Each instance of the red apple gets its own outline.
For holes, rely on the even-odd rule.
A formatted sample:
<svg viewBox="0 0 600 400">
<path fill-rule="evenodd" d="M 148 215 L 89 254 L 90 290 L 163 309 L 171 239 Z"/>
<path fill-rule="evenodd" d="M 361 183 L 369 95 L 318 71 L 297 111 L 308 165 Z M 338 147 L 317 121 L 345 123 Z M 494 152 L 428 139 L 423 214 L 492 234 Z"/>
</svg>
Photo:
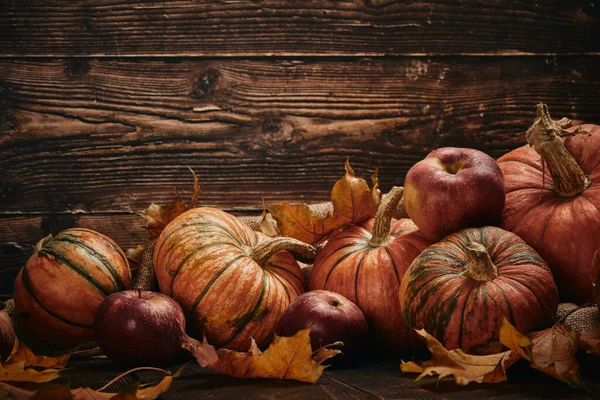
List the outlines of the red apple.
<svg viewBox="0 0 600 400">
<path fill-rule="evenodd" d="M 404 198 L 406 211 L 415 224 L 428 239 L 436 241 L 465 227 L 491 225 L 496 225 L 499 221 L 505 203 L 504 182 L 502 172 L 493 158 L 482 152 L 474 149 L 445 147 L 435 150 L 428 154 L 426 158 L 416 164 L 408 171 L 404 185 Z"/>
<path fill-rule="evenodd" d="M 129 290 L 115 293 L 105 298 L 100 304 L 95 315 L 94 324 L 94 334 L 98 345 L 108 358 L 123 366 L 140 366 L 167 365 L 181 348 L 182 335 L 185 331 L 185 319 L 182 309 L 176 301 L 165 295 L 154 292 Z"/>
<path fill-rule="evenodd" d="M 279 332 L 281 336 L 291 336 L 301 330 L 312 326 L 310 337 L 313 350 L 317 350 L 320 347 L 340 341 L 344 343 L 342 350 L 343 354 L 336 356 L 331 363 L 336 366 L 347 366 L 356 362 L 366 346 L 365 340 L 368 334 L 368 326 L 364 315 L 358 307 L 344 296 L 334 292 L 323 290 L 316 290 L 303 293 L 290 304 L 280 321 Z"/>
<path fill-rule="evenodd" d="M 15 342 L 15 333 L 12 324 L 11 319 L 7 312 L 5 308 L 6 307 L 4 303 L 0 302 L 0 363 L 3 363 L 10 355 L 14 346 Z"/>
</svg>

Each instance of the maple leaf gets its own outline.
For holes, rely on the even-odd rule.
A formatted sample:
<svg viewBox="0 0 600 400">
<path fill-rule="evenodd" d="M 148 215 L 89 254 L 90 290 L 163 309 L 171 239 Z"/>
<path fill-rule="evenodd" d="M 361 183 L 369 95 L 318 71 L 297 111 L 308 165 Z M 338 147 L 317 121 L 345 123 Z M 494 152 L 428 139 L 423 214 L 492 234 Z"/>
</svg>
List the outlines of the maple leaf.
<svg viewBox="0 0 600 400">
<path fill-rule="evenodd" d="M 192 169 L 188 167 L 192 173 L 194 178 L 194 186 L 191 201 L 186 205 L 177 192 L 175 200 L 166 206 L 153 203 L 146 209 L 139 213 L 145 220 L 147 229 L 152 237 L 158 237 L 164 228 L 175 218 L 186 211 L 194 207 L 201 192 L 198 178 Z"/>
<path fill-rule="evenodd" d="M 69 353 L 55 357 L 41 356 L 35 355 L 25 344 L 21 344 L 17 350 L 11 355 L 8 361 L 9 364 L 24 362 L 24 368 L 36 367 L 61 369 L 65 368 L 72 353 Z"/>
<path fill-rule="evenodd" d="M 558 379 L 574 387 L 582 387 L 582 382 L 579 373 L 579 368 L 575 358 L 577 352 L 580 344 L 579 333 L 573 331 L 564 324 L 558 323 L 552 327 L 532 334 L 532 358 L 531 356 L 532 367 Z"/>
<path fill-rule="evenodd" d="M 331 201 L 333 205 L 333 213 L 329 212 L 324 216 L 315 216 L 307 204 L 295 205 L 285 204 L 272 207 L 269 210 L 276 222 L 279 230 L 283 236 L 292 237 L 307 243 L 316 244 L 322 241 L 330 234 L 340 228 L 355 223 L 374 217 L 381 200 L 381 193 L 378 187 L 377 168 L 372 176 L 372 188 L 363 178 L 357 178 L 347 158 L 345 165 L 346 175 L 334 184 L 331 195 Z"/>
<path fill-rule="evenodd" d="M 594 330 L 588 331 L 580 332 L 580 347 L 586 350 L 590 354 L 600 357 L 600 323 L 597 323 Z"/>
<path fill-rule="evenodd" d="M 226 349 L 216 349 L 207 343 L 205 338 L 203 342 L 188 337 L 184 337 L 183 347 L 193 353 L 200 365 L 238 378 L 267 378 L 288 379 L 311 383 L 315 383 L 319 379 L 325 368 L 321 363 L 342 352 L 334 349 L 324 348 L 319 349 L 313 354 L 310 342 L 310 333 L 311 327 L 297 332 L 293 337 L 275 337 L 271 345 L 262 353 L 253 340 L 248 352 L 238 352 Z"/>
<path fill-rule="evenodd" d="M 12 381 L 42 383 L 51 381 L 58 378 L 59 376 L 60 369 L 48 368 L 42 371 L 38 371 L 32 368 L 26 368 L 24 360 L 19 362 L 9 363 L 6 366 L 0 365 L 0 381 Z"/>
<path fill-rule="evenodd" d="M 511 358 L 512 351 L 510 350 L 500 353 L 482 356 L 471 355 L 464 353 L 461 349 L 448 350 L 435 338 L 422 329 L 416 331 L 425 341 L 429 350 L 432 354 L 432 359 L 424 362 L 419 365 L 413 362 L 402 362 L 401 367 L 402 372 L 407 373 L 421 373 L 415 380 L 419 380 L 426 376 L 438 375 L 440 380 L 448 376 L 454 376 L 455 382 L 459 385 L 466 385 L 471 382 L 485 383 L 492 383 L 506 381 L 506 370 L 509 361 L 514 362 L 514 358 Z"/>
</svg>

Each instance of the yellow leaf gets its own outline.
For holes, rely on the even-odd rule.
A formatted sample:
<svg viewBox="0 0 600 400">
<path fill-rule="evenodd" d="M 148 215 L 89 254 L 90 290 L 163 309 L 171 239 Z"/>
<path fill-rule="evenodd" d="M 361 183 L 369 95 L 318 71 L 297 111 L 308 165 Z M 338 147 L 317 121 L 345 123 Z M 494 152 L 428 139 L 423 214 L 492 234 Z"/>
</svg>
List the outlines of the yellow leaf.
<svg viewBox="0 0 600 400">
<path fill-rule="evenodd" d="M 188 362 L 172 375 L 168 375 L 163 378 L 157 385 L 145 387 L 136 391 L 135 397 L 139 399 L 155 399 L 168 390 L 173 380 L 174 379 L 179 377 L 183 371 L 186 366 L 190 363 Z"/>
<path fill-rule="evenodd" d="M 310 342 L 310 328 L 298 332 L 292 337 L 276 337 L 268 348 L 263 353 L 253 344 L 248 352 L 238 352 L 226 349 L 216 349 L 205 341 L 201 342 L 188 337 L 184 341 L 184 347 L 194 354 L 200 365 L 238 378 L 266 378 L 287 379 L 313 383 L 317 381 L 326 367 L 313 359 L 313 353 Z M 340 353 L 339 349 L 317 352 L 316 357 L 322 362 Z"/>
<path fill-rule="evenodd" d="M 512 350 L 514 354 L 531 362 L 531 351 L 532 343 L 529 338 L 521 333 L 508 321 L 506 317 L 503 317 L 503 319 L 500 330 L 500 342 L 505 346 Z"/>
<path fill-rule="evenodd" d="M 12 355 L 8 361 L 9 364 L 24 362 L 24 368 L 34 367 L 49 368 L 62 369 L 66 367 L 71 354 L 69 353 L 56 357 L 38 356 L 33 353 L 25 344 L 21 344 L 17 351 Z"/>
<path fill-rule="evenodd" d="M 20 362 L 10 363 L 5 366 L 0 365 L 0 381 L 14 381 L 27 382 L 42 383 L 51 381 L 59 377 L 60 370 L 50 368 L 40 371 L 30 368 L 25 368 L 25 361 L 18 361 Z"/>
<path fill-rule="evenodd" d="M 190 169 L 194 178 L 194 187 L 192 197 L 188 205 L 186 205 L 177 193 L 176 197 L 171 204 L 164 206 L 153 203 L 146 209 L 139 213 L 145 220 L 147 229 L 152 237 L 158 237 L 167 224 L 184 212 L 194 207 L 201 191 L 197 175 Z"/>
<path fill-rule="evenodd" d="M 269 211 L 277 223 L 277 227 L 283 236 L 293 237 L 306 243 L 315 244 L 325 239 L 329 234 L 342 227 L 374 217 L 381 200 L 381 193 L 378 188 L 377 169 L 372 176 L 372 185 L 371 189 L 364 179 L 357 178 L 347 159 L 345 165 L 346 175 L 336 182 L 332 189 L 331 200 L 333 204 L 334 211 L 322 217 L 313 215 L 307 204 L 295 205 L 286 204 L 271 207 Z"/>
<path fill-rule="evenodd" d="M 574 332 L 564 324 L 558 323 L 552 327 L 532 335 L 532 367 L 558 379 L 574 387 L 580 387 L 582 383 L 579 373 L 579 368 L 575 356 L 578 350 L 580 341 L 578 333 Z"/>
<path fill-rule="evenodd" d="M 420 365 L 410 362 L 401 364 L 401 370 L 406 373 L 420 373 L 416 380 L 419 380 L 426 376 L 438 375 L 440 380 L 448 376 L 454 376 L 455 382 L 459 385 L 466 385 L 471 382 L 485 383 L 492 383 L 506 381 L 506 363 L 510 360 L 512 351 L 506 351 L 501 353 L 482 356 L 469 355 L 458 349 L 452 350 L 448 350 L 436 339 L 424 330 L 415 331 L 424 339 L 430 352 L 432 353 L 432 359 L 424 362 Z"/>
</svg>

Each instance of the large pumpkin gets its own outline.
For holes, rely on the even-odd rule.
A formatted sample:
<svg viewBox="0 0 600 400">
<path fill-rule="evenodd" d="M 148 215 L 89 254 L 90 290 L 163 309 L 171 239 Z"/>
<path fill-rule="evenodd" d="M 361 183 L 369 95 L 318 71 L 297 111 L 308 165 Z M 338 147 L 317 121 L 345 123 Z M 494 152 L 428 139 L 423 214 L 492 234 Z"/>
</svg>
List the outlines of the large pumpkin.
<svg viewBox="0 0 600 400">
<path fill-rule="evenodd" d="M 292 300 L 304 291 L 305 279 L 299 266 L 291 254 L 280 250 L 293 248 L 307 250 L 312 248 L 304 243 L 288 238 L 273 239 L 254 231 L 236 217 L 215 208 L 203 207 L 187 211 L 168 224 L 157 240 L 154 255 L 154 264 L 161 292 L 174 298 L 180 304 L 190 320 L 188 325 L 197 335 L 204 334 L 211 344 L 241 351 L 247 351 L 253 337 L 261 348 L 268 345 L 285 310 Z"/>
<path fill-rule="evenodd" d="M 51 348 L 68 348 L 84 342 L 93 340 L 93 322 L 96 309 L 104 298 L 113 293 L 127 289 L 130 283 L 131 275 L 127 258 L 118 245 L 108 237 L 92 230 L 79 228 L 73 228 L 61 232 L 55 236 L 41 240 L 36 246 L 35 251 L 19 273 L 15 281 L 14 300 L 18 322 L 35 341 Z"/>
<path fill-rule="evenodd" d="M 402 188 L 393 188 L 381 205 L 375 218 L 358 225 L 351 226 L 330 238 L 315 260 L 309 282 L 309 289 L 314 290 L 330 290 L 341 294 L 356 304 L 364 314 L 375 343 L 389 351 L 399 351 L 420 346 L 423 344 L 403 321 L 397 295 L 402 277 L 415 257 L 432 242 L 424 237 L 410 219 L 393 220 L 391 215 L 402 195 Z"/>
<path fill-rule="evenodd" d="M 558 295 L 551 271 L 538 254 L 515 234 L 496 227 L 478 228 L 468 228 L 448 236 L 441 241 L 429 247 L 416 258 L 404 276 L 399 294 L 402 313 L 409 326 L 415 329 L 424 329 L 435 337 L 448 349 L 460 348 L 468 353 L 485 353 L 490 342 L 498 339 L 503 315 L 521 332 L 528 332 L 546 327 L 552 324 L 558 301 Z"/>
<path fill-rule="evenodd" d="M 527 133 L 527 138 L 532 147 L 524 146 L 508 153 L 497 160 L 505 177 L 506 203 L 503 214 L 502 227 L 517 234 L 537 251 L 552 269 L 562 301 L 582 304 L 594 301 L 592 282 L 590 276 L 593 255 L 600 247 L 600 127 L 595 125 L 580 126 L 592 136 L 581 134 L 561 139 L 561 136 L 572 135 L 577 131 L 563 129 L 568 125 L 569 120 L 551 121 L 546 105 L 539 105 L 537 119 Z"/>
</svg>

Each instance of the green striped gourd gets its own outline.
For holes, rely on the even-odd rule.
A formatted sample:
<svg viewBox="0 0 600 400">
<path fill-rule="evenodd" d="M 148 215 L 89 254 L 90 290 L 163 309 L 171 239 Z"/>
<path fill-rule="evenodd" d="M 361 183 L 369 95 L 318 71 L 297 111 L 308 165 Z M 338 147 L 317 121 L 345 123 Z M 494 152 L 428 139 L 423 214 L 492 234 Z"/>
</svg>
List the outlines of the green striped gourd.
<svg viewBox="0 0 600 400">
<path fill-rule="evenodd" d="M 558 292 L 549 267 L 536 252 L 515 234 L 496 227 L 482 227 L 465 229 L 450 235 L 423 251 L 414 261 L 405 275 L 399 293 L 402 314 L 410 327 L 416 329 L 424 329 L 439 340 L 448 349 L 459 348 L 468 353 L 480 354 L 496 351 L 490 344 L 498 339 L 503 315 L 521 332 L 525 333 L 546 328 L 552 324 L 558 302 Z"/>
<path fill-rule="evenodd" d="M 292 255 L 287 250 L 314 252 L 314 248 L 291 238 L 271 238 L 254 230 L 234 216 L 215 208 L 203 207 L 189 210 L 176 218 L 167 225 L 157 240 L 153 260 L 161 292 L 174 298 L 182 307 L 189 321 L 188 326 L 196 336 L 204 334 L 211 344 L 236 350 L 247 351 L 253 338 L 260 347 L 266 346 L 271 340 L 281 317 L 291 301 L 304 291 L 305 279 L 302 271 Z"/>
<path fill-rule="evenodd" d="M 81 343 L 93 340 L 93 321 L 96 310 L 101 301 L 110 294 L 127 289 L 131 279 L 131 273 L 127 259 L 123 251 L 113 240 L 102 234 L 89 229 L 73 228 L 61 232 L 54 237 L 50 236 L 42 240 L 36 245 L 34 253 L 19 273 L 15 281 L 14 298 L 18 322 L 36 342 L 51 348 L 60 349 L 69 348 Z"/>
</svg>

